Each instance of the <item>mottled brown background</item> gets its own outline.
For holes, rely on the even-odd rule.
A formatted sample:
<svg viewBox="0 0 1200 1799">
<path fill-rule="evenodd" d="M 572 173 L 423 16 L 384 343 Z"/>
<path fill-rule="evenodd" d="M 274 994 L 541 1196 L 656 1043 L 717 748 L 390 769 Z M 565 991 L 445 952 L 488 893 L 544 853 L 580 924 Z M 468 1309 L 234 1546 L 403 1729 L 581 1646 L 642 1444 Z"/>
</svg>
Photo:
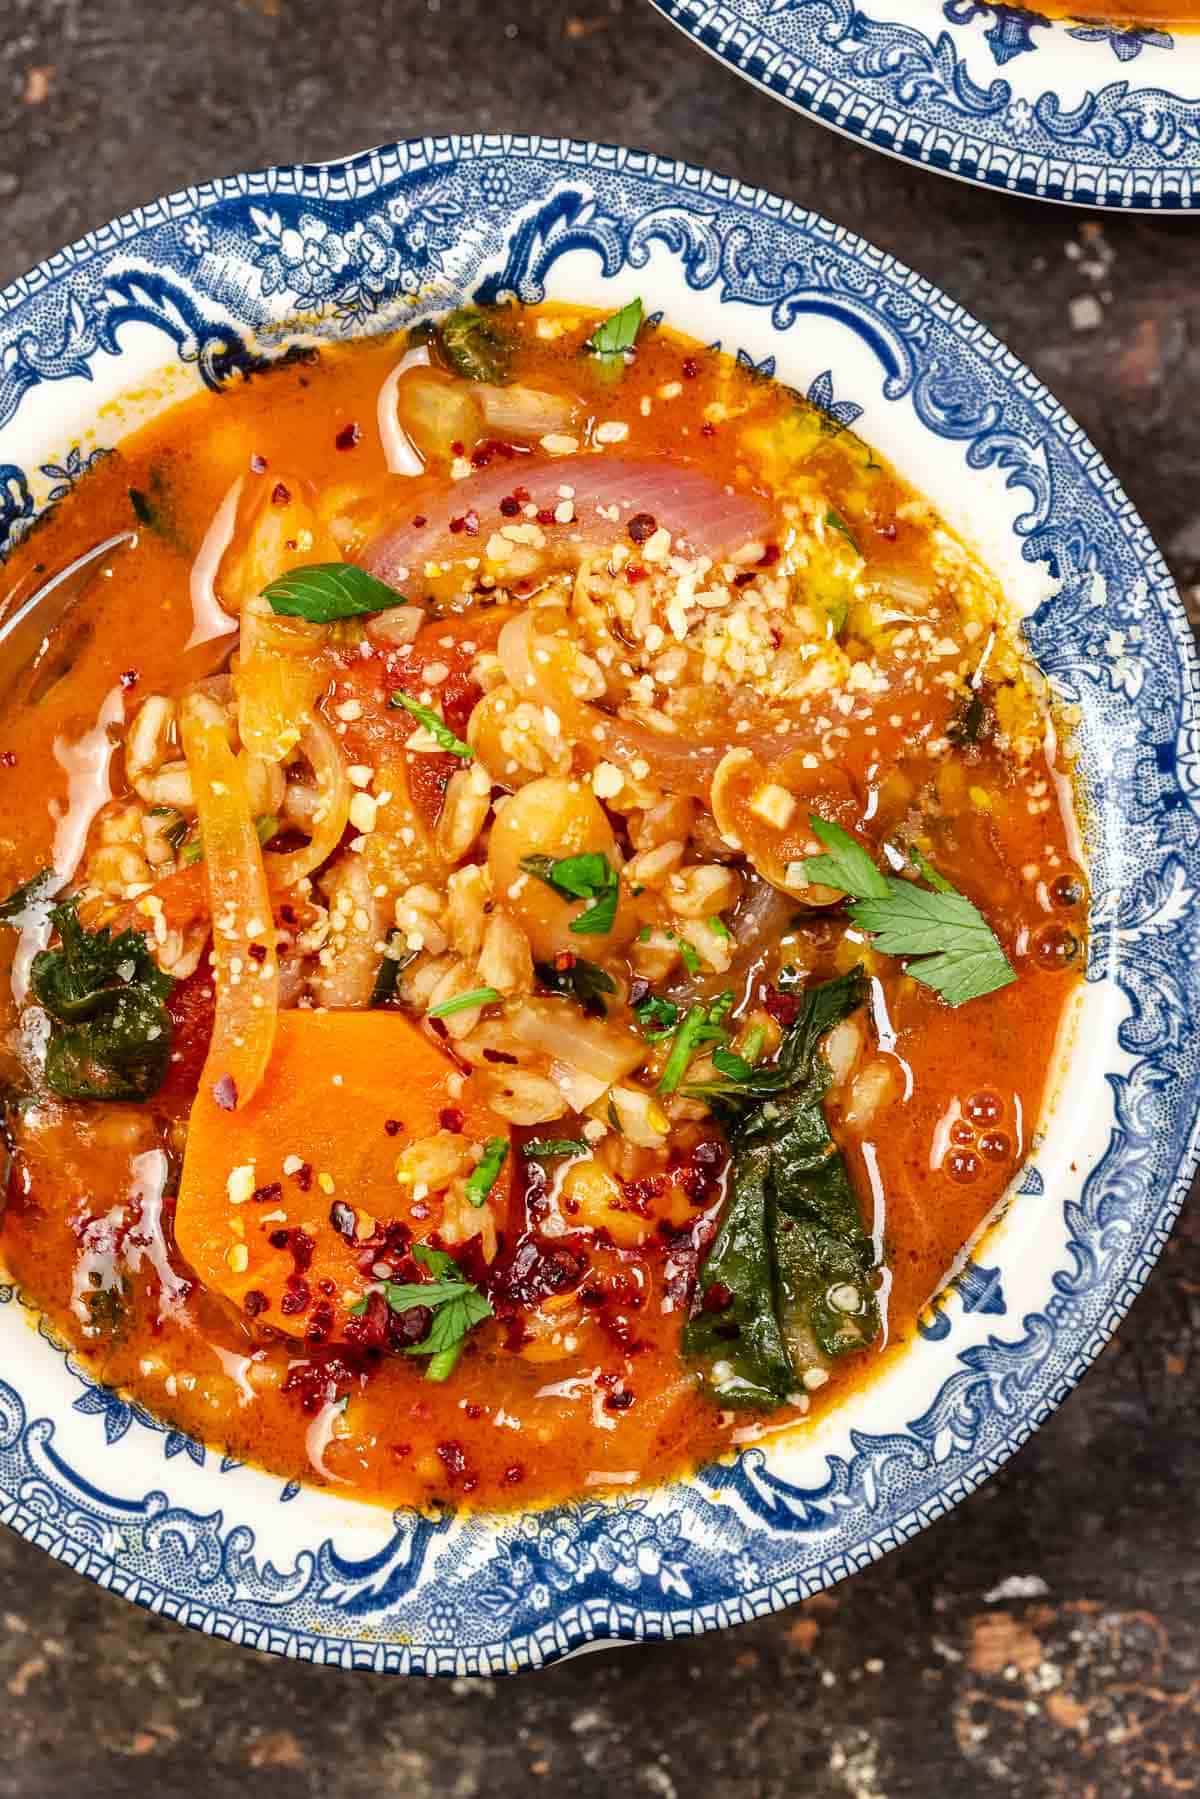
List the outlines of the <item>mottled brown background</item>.
<svg viewBox="0 0 1200 1799">
<path fill-rule="evenodd" d="M 403 1685 L 262 1659 L 161 1623 L 86 1584 L 7 1533 L 0 1533 L 0 1799 L 107 1799 L 157 1788 L 190 1799 L 267 1789 L 302 1799 L 467 1799 L 476 1794 L 658 1795 L 658 1799 L 925 1799 L 931 1794 L 999 1799 L 1106 1799 L 1196 1791 L 1200 1638 L 1195 1494 L 1200 1468 L 1194 1388 L 1200 1320 L 1200 1246 L 1195 1219 L 1184 1221 L 1117 1341 L 1049 1425 L 969 1503 L 880 1565 L 807 1607 L 735 1632 L 672 1646 L 604 1652 L 520 1681 Z M 992 327 L 1053 388 L 1119 472 L 1187 591 L 1200 577 L 1200 222 L 1093 215 L 1010 200 L 913 171 L 822 131 L 751 92 L 635 0 L 0 0 L 0 281 L 122 209 L 192 181 L 276 161 L 330 158 L 395 136 L 462 129 L 536 129 L 618 141 L 701 162 L 819 209 L 916 266 Z"/>
</svg>

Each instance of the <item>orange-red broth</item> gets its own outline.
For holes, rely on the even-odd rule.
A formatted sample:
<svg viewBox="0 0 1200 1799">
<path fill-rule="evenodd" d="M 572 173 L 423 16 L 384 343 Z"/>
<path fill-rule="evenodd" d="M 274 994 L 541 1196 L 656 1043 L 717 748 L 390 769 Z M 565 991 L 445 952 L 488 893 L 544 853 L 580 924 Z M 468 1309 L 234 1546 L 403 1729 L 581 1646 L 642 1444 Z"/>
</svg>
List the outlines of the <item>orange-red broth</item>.
<svg viewBox="0 0 1200 1799">
<path fill-rule="evenodd" d="M 721 1207 L 724 1174 L 684 1153 L 652 1188 L 651 1212 L 678 1226 L 629 1249 L 582 1231 L 569 1240 L 585 1271 L 564 1297 L 564 1330 L 511 1350 L 522 1333 L 487 1324 L 444 1386 L 424 1381 L 422 1365 L 387 1356 L 376 1364 L 271 1338 L 194 1283 L 173 1244 L 171 1192 L 211 1017 L 204 967 L 173 996 L 177 1060 L 164 1090 L 145 1107 L 61 1104 L 44 1098 L 21 1112 L 0 1248 L 14 1277 L 104 1382 L 127 1391 L 179 1428 L 281 1474 L 382 1503 L 526 1503 L 666 1476 L 726 1453 L 757 1430 L 800 1420 L 792 1407 L 765 1418 L 722 1411 L 702 1396 L 677 1351 L 696 1249 Z M 811 1408 L 833 1406 L 913 1336 L 919 1314 L 1026 1154 L 1044 1099 L 1059 1024 L 1079 974 L 1084 889 L 1063 773 L 1039 755 L 1022 771 L 997 749 L 932 757 L 919 739 L 942 736 L 953 698 L 944 686 L 879 708 L 876 735 L 846 740 L 838 779 L 880 839 L 921 795 L 937 791 L 939 868 L 984 909 L 1019 974 L 1014 985 L 953 1011 L 884 957 L 873 960 L 874 1021 L 890 1029 L 909 1091 L 860 1135 L 828 1111 L 887 1265 L 881 1288 L 887 1335 L 869 1352 L 843 1358 Z M 376 340 L 290 364 L 219 396 L 194 397 L 128 437 L 9 559 L 3 578 L 7 605 L 130 518 L 129 488 L 156 496 L 170 529 L 141 537 L 76 610 L 36 706 L 10 696 L 0 720 L 0 876 L 7 889 L 45 863 L 70 794 L 60 751 L 93 727 L 106 694 L 122 688 L 127 722 L 140 694 L 174 690 L 212 669 L 212 650 L 188 651 L 190 561 L 232 479 L 251 467 L 302 475 L 317 491 L 345 486 L 393 494 L 374 424 L 377 391 L 399 354 L 395 341 Z M 793 414 L 792 396 L 665 332 L 646 336 L 619 385 L 599 376 L 579 351 L 596 318 L 580 313 L 556 340 L 537 336 L 533 311 L 514 316 L 521 379 L 582 394 L 590 415 L 628 423 L 624 454 L 680 453 L 728 479 L 746 421 L 773 428 Z M 923 548 L 900 510 L 912 493 L 848 433 L 813 432 L 804 463 L 858 536 L 871 576 L 903 569 Z M 330 668 L 329 705 L 356 694 L 367 707 L 357 738 L 396 728 L 371 705 L 372 669 L 356 656 Z M 861 950 L 842 941 L 844 925 L 818 917 L 797 939 L 816 977 L 846 966 Z M 500 1258 L 538 1243 L 536 1177 L 515 1183 Z M 116 1269 L 126 1286 L 119 1329 L 88 1308 L 89 1278 L 109 1284 Z M 7 1078 L 26 1089 L 7 980 L 1 997 Z M 155 1185 L 156 1151 L 168 1159 L 167 1197 L 161 1209 L 138 1198 Z M 446 479 L 444 467 L 403 488 L 406 509 Z M 783 957 L 773 950 L 748 984 L 760 991 Z M 328 1404 L 331 1372 L 345 1410 Z"/>
</svg>

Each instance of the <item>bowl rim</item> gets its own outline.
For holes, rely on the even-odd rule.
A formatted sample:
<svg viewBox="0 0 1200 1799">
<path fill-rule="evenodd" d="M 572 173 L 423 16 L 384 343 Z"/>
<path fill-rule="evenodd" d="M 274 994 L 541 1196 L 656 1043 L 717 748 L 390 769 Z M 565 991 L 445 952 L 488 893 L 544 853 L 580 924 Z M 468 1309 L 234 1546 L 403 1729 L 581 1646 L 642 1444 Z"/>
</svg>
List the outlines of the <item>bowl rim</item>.
<svg viewBox="0 0 1200 1799">
<path fill-rule="evenodd" d="M 1187 619 L 1165 562 L 1111 470 L 1063 408 L 1022 363 L 955 301 L 897 259 L 803 207 L 754 186 L 717 175 L 688 162 L 581 140 L 486 134 L 405 139 L 324 163 L 278 165 L 183 188 L 132 210 L 82 236 L 0 290 L 0 320 L 31 295 L 57 283 L 73 267 L 154 225 L 230 199 L 246 199 L 249 182 L 263 182 L 260 191 L 303 196 L 314 181 L 330 201 L 369 193 L 385 185 L 381 165 L 405 152 L 419 153 L 427 170 L 497 154 L 560 160 L 570 168 L 615 167 L 692 196 L 699 190 L 781 221 L 835 233 L 838 248 L 905 285 L 907 291 L 956 329 L 970 328 L 972 345 L 982 347 L 1007 382 L 1020 378 L 1022 397 L 1062 430 L 1091 487 L 1102 494 L 1128 544 L 1136 548 L 1163 612 L 1181 677 L 1183 710 L 1195 728 L 1200 717 L 1200 661 Z M 885 1520 L 854 1557 L 823 1563 L 818 1576 L 784 1580 L 739 1609 L 738 1601 L 694 1605 L 687 1619 L 655 1633 L 622 1618 L 612 1603 L 581 1602 L 571 1621 L 557 1621 L 555 1641 L 539 1645 L 535 1633 L 508 1644 L 503 1664 L 479 1663 L 479 1672 L 496 1673 L 546 1665 L 580 1649 L 657 1634 L 690 1634 L 763 1615 L 829 1585 L 907 1539 L 970 1493 L 1016 1451 L 1073 1387 L 1113 1334 L 1148 1276 L 1182 1204 L 1200 1155 L 1200 1114 L 1194 1116 L 1169 1185 L 1157 1207 L 1152 1231 L 1118 1286 L 1105 1292 L 1105 1322 L 1070 1354 L 1039 1403 L 1036 1417 L 1012 1418 L 998 1453 L 979 1453 L 946 1490 Z M 316 1651 L 306 1649 L 303 1632 L 246 1631 L 235 1614 L 215 1600 L 206 1619 L 184 1604 L 176 1612 L 138 1578 L 129 1582 L 95 1556 L 73 1556 L 66 1544 L 55 1545 L 13 1516 L 9 1505 L 0 1518 L 49 1552 L 142 1605 L 206 1631 L 281 1653 L 392 1671 L 431 1673 L 463 1671 L 440 1662 L 435 1651 L 397 1663 L 365 1659 L 355 1652 L 365 1641 L 315 1633 Z"/>
<path fill-rule="evenodd" d="M 933 17 L 888 5 L 880 20 L 853 13 L 852 0 L 777 0 L 764 12 L 756 0 L 649 0 L 651 6 L 697 46 L 754 87 L 822 126 L 904 163 L 997 193 L 1105 211 L 1177 214 L 1200 209 L 1200 155 L 1192 128 L 1200 124 L 1200 98 L 1190 99 L 1132 69 L 1141 47 L 1178 49 L 1167 30 L 1054 17 L 998 0 L 945 0 L 933 34 Z M 1040 91 L 1030 67 L 1011 67 L 1011 58 L 1036 49 L 1052 73 Z M 1193 57 L 1182 54 L 1200 89 L 1200 31 L 1177 36 L 1197 46 Z M 788 13 L 795 39 L 772 33 L 771 20 Z M 912 95 L 904 89 L 911 64 L 925 77 Z M 1118 58 L 1115 70 L 1097 67 L 1102 45 Z M 1102 146 L 1106 139 L 1125 139 L 1124 157 Z M 865 54 L 859 26 L 871 34 L 871 54 Z M 1052 35 L 1035 46 L 1032 32 L 1044 28 Z M 1132 127 L 1127 114 L 1137 106 L 1139 130 Z"/>
</svg>

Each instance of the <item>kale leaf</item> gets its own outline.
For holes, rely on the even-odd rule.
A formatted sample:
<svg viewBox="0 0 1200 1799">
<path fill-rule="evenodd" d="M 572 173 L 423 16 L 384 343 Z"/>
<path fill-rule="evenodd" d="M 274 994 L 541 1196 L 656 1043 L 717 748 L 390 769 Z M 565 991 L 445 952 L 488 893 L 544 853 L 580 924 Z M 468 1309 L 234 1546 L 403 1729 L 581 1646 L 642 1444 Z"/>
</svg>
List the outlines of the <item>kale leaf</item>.
<svg viewBox="0 0 1200 1799">
<path fill-rule="evenodd" d="M 512 339 L 481 311 L 472 307 L 464 307 L 451 312 L 439 322 L 438 334 L 442 353 L 453 372 L 468 380 L 485 383 L 504 384 L 509 380 L 513 350 Z"/>
<path fill-rule="evenodd" d="M 74 900 L 55 906 L 49 915 L 61 938 L 59 948 L 40 951 L 31 964 L 31 988 L 53 1022 L 46 1050 L 45 1073 L 49 1088 L 64 1098 L 138 1101 L 150 1097 L 162 1084 L 169 1068 L 172 1026 L 164 1001 L 174 983 L 158 969 L 142 934 L 128 929 L 114 938 L 107 928 L 91 933 L 80 924 Z"/>
<path fill-rule="evenodd" d="M 724 1129 L 733 1159 L 732 1183 L 718 1232 L 699 1274 L 697 1308 L 682 1336 L 684 1352 L 704 1363 L 713 1393 L 726 1406 L 776 1407 L 798 1388 L 805 1368 L 870 1344 L 879 1330 L 879 1312 L 871 1277 L 876 1264 L 873 1244 L 864 1231 L 845 1163 L 828 1130 L 822 1103 L 832 1077 L 818 1046 L 825 1033 L 864 1002 L 865 980 L 859 969 L 811 989 L 773 1064 L 753 1068 L 747 1080 L 714 1082 L 684 1090 L 705 1100 Z"/>
</svg>

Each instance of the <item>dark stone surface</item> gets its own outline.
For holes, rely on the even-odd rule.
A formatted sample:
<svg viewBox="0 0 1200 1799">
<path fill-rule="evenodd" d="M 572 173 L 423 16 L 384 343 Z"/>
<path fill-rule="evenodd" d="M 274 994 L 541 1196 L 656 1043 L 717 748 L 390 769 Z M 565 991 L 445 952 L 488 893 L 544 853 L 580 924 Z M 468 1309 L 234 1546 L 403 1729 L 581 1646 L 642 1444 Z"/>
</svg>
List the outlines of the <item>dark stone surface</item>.
<svg viewBox="0 0 1200 1799">
<path fill-rule="evenodd" d="M 0 1799 L 108 1799 L 154 1788 L 198 1799 L 262 1786 L 303 1799 L 530 1793 L 832 1799 L 925 1799 L 928 1794 L 1098 1799 L 1194 1790 L 1200 1729 L 1200 1568 L 1195 1557 L 1200 1438 L 1193 1396 L 1200 1314 L 1200 1229 L 1183 1224 L 1117 1340 L 1058 1414 L 978 1496 L 898 1553 L 810 1606 L 732 1633 L 677 1645 L 599 1653 L 521 1681 L 400 1685 L 254 1657 L 146 1617 L 0 1533 L 0 1681 L 6 1684 Z M 968 305 L 1049 383 L 1119 472 L 1186 587 L 1200 579 L 1200 347 L 1200 231 L 1189 221 L 1106 217 L 1012 200 L 918 173 L 828 134 L 755 94 L 679 37 L 640 0 L 504 0 L 6 0 L 0 11 L 0 280 L 126 207 L 201 178 L 276 161 L 330 157 L 411 132 L 508 128 L 588 135 L 690 158 L 813 206 L 910 262 Z"/>
</svg>

